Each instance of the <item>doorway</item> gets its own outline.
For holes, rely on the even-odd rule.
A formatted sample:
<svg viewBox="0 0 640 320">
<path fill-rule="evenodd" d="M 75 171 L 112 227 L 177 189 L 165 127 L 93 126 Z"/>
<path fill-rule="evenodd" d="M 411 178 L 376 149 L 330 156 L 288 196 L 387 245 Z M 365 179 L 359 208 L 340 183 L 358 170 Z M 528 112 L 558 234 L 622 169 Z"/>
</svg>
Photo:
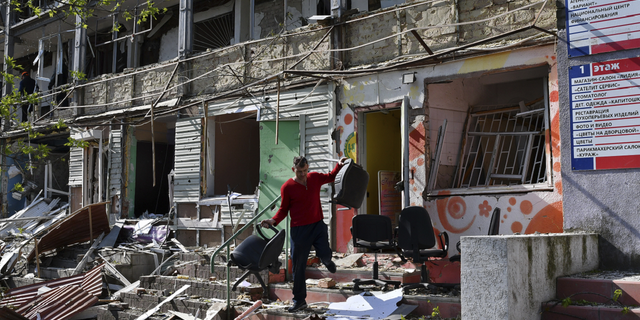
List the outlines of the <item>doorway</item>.
<svg viewBox="0 0 640 320">
<path fill-rule="evenodd" d="M 139 166 L 136 172 L 135 197 L 135 216 L 138 217 L 145 213 L 164 214 L 168 213 L 170 208 L 168 188 L 168 175 L 173 167 L 174 151 L 174 146 L 170 145 L 166 143 L 156 142 L 155 151 L 155 157 L 156 165 L 155 178 L 156 184 L 153 186 L 153 172 L 151 164 L 153 160 L 152 155 L 153 154 L 151 142 L 145 141 L 137 141 L 137 149 L 136 162 L 145 165 Z"/>
<path fill-rule="evenodd" d="M 361 164 L 370 175 L 365 202 L 358 213 L 389 215 L 395 223 L 397 214 L 401 211 L 400 193 L 393 188 L 396 183 L 401 180 L 402 165 L 401 110 L 397 108 L 393 109 L 382 109 L 359 113 L 358 118 L 359 154 L 357 158 L 361 159 Z"/>
</svg>

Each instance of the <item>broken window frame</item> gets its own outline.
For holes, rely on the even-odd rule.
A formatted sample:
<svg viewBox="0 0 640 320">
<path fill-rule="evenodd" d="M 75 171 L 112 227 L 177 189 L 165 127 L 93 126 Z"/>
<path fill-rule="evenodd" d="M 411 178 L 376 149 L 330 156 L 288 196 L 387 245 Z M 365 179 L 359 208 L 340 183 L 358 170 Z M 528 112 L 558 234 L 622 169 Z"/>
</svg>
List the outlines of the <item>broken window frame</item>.
<svg viewBox="0 0 640 320">
<path fill-rule="evenodd" d="M 117 43 L 124 40 L 135 38 L 136 36 L 150 32 L 153 30 L 153 22 L 155 18 L 149 19 L 149 27 L 143 31 L 136 30 L 138 26 L 138 8 L 144 5 L 148 5 L 146 0 L 145 2 L 138 4 L 134 7 L 133 22 L 134 29 L 132 30 L 132 34 L 125 35 L 121 37 L 118 37 L 118 30 L 112 29 L 112 39 L 110 40 L 98 43 L 98 38 L 99 22 L 112 17 L 112 27 L 119 24 L 119 16 L 120 12 L 119 9 L 114 12 L 102 17 L 97 18 L 95 23 L 94 46 L 96 49 L 102 46 L 113 44 L 112 57 L 112 69 L 111 73 L 117 73 Z M 132 66 L 128 58 L 128 67 L 137 67 L 138 57 L 131 60 L 136 62 Z M 92 52 L 93 54 L 93 48 L 91 48 Z"/>
<path fill-rule="evenodd" d="M 520 106 L 509 108 L 498 108 L 484 111 L 474 112 L 471 106 L 466 120 L 456 166 L 452 187 L 447 189 L 436 189 L 441 150 L 446 132 L 446 119 L 440 130 L 442 137 L 438 137 L 435 154 L 431 161 L 431 165 L 427 188 L 427 195 L 437 195 L 443 191 L 450 195 L 457 195 L 491 193 L 522 192 L 553 190 L 551 158 L 552 158 L 550 143 L 551 143 L 550 130 L 549 103 L 548 78 L 543 76 L 543 95 L 541 101 L 533 103 L 530 107 L 540 103 L 543 107 L 531 110 L 522 111 Z M 471 145 L 469 136 L 494 136 L 498 138 L 493 141 L 495 149 L 501 141 L 500 136 L 529 136 L 525 152 L 527 156 L 522 157 L 522 167 L 529 167 L 534 135 L 539 137 L 540 141 L 537 152 L 541 153 L 542 159 L 538 162 L 540 166 L 538 173 L 539 180 L 543 177 L 543 181 L 534 182 L 526 178 L 528 174 L 520 175 L 521 183 L 517 184 L 503 184 L 493 185 L 489 183 L 492 175 L 503 180 L 508 180 L 516 175 L 487 174 L 483 185 L 463 186 L 461 178 L 464 173 L 461 165 L 469 156 L 468 149 Z M 504 112 L 513 113 L 515 117 L 520 118 L 532 117 L 537 114 L 542 118 L 542 127 L 536 132 L 529 131 L 523 132 L 481 132 L 471 131 L 471 118 Z M 496 158 L 498 153 L 492 151 L 489 167 L 493 169 L 484 172 L 491 172 L 496 165 Z"/>
<path fill-rule="evenodd" d="M 43 63 L 44 53 L 44 42 L 53 38 L 57 38 L 56 51 L 56 57 L 55 59 L 56 63 L 55 70 L 56 75 L 62 73 L 63 65 L 63 55 L 64 57 L 63 49 L 62 34 L 71 32 L 75 33 L 75 29 L 72 29 L 64 31 L 58 33 L 43 37 L 39 39 L 38 50 L 38 55 L 34 63 L 38 64 L 37 68 L 38 68 L 36 80 L 39 81 L 50 82 L 50 78 L 44 77 L 44 67 Z M 55 82 L 54 87 L 58 87 L 57 81 L 57 77 L 53 77 Z"/>
</svg>

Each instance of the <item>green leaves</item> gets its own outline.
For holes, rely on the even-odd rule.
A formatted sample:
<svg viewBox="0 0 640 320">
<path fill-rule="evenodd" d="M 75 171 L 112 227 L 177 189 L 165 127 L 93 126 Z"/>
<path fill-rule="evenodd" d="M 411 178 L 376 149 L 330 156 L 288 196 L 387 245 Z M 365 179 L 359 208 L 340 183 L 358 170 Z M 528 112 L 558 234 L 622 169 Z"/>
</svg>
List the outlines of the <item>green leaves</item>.
<svg viewBox="0 0 640 320">
<path fill-rule="evenodd" d="M 82 140 L 78 140 L 71 138 L 73 137 L 68 137 L 68 142 L 64 144 L 65 146 L 81 148 L 84 148 L 89 146 L 89 142 Z"/>
<path fill-rule="evenodd" d="M 619 298 L 622 294 L 622 293 L 621 289 L 618 289 L 614 291 L 614 294 L 612 298 L 613 301 L 617 302 Z"/>
</svg>

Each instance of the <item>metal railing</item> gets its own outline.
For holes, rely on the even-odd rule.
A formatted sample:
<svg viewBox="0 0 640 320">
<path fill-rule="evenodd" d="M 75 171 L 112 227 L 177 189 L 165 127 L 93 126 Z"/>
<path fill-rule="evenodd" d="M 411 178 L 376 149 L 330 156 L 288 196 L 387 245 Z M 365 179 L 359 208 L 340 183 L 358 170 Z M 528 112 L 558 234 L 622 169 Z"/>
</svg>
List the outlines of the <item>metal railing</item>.
<svg viewBox="0 0 640 320">
<path fill-rule="evenodd" d="M 230 311 L 230 297 L 231 293 L 230 274 L 230 249 L 229 247 L 232 241 L 236 239 L 241 233 L 249 227 L 253 225 L 259 218 L 271 208 L 281 199 L 281 195 L 277 195 L 279 196 L 275 199 L 254 217 L 235 233 L 219 247 L 214 252 L 211 257 L 210 262 L 211 273 L 214 273 L 214 269 L 215 265 L 214 260 L 218 253 L 226 247 L 226 274 L 227 292 L 226 305 L 227 313 L 231 312 Z M 285 276 L 288 272 L 288 265 L 289 264 L 285 263 Z M 288 251 L 288 247 L 284 250 Z"/>
</svg>

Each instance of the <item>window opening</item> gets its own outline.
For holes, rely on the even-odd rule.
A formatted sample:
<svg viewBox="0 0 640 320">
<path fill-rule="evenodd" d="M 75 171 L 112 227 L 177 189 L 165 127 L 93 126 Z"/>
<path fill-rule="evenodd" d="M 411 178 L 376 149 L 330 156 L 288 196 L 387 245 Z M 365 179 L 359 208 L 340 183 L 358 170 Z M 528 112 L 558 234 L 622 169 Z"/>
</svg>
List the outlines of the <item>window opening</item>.
<svg viewBox="0 0 640 320">
<path fill-rule="evenodd" d="M 52 93 L 54 89 L 67 83 L 68 81 L 68 65 L 69 59 L 65 52 L 68 48 L 67 43 L 63 42 L 62 37 L 64 33 L 74 33 L 76 30 L 66 30 L 66 31 L 40 38 L 38 44 L 38 52 L 36 57 L 32 63 L 37 64 L 37 74 L 36 78 L 40 90 L 47 89 L 47 93 Z M 49 112 L 51 103 L 62 101 L 66 93 L 61 93 L 55 96 L 47 98 L 40 103 L 40 117 Z M 51 63 L 51 57 L 47 63 L 46 55 L 53 55 L 54 59 L 53 67 L 53 71 L 45 70 Z M 64 101 L 64 105 L 68 105 L 68 99 Z"/>
<path fill-rule="evenodd" d="M 234 19 L 235 13 L 233 11 L 208 19 L 194 23 L 194 41 L 193 48 L 194 52 L 202 52 L 208 49 L 213 49 L 225 47 L 231 45 L 231 41 L 234 36 Z"/>
<path fill-rule="evenodd" d="M 247 195 L 255 193 L 260 180 L 259 172 L 260 168 L 260 123 L 256 121 L 256 112 L 247 112 L 209 117 L 207 127 L 207 159 L 206 163 L 207 171 L 207 196 L 225 195 L 230 192 Z"/>
<path fill-rule="evenodd" d="M 545 135 L 546 125 L 543 99 L 542 97 L 526 105 L 522 103 L 517 107 L 471 112 L 468 117 L 468 130 L 463 148 L 463 154 L 455 180 L 454 187 L 461 188 L 544 183 L 547 177 L 546 170 Z"/>
<path fill-rule="evenodd" d="M 134 6 L 133 23 L 134 28 L 129 32 L 124 25 L 119 22 L 119 12 L 115 12 L 105 16 L 96 19 L 96 26 L 94 30 L 110 30 L 107 32 L 96 32 L 94 35 L 94 47 L 97 52 L 96 56 L 91 63 L 91 71 L 90 76 L 95 76 L 107 73 L 116 73 L 121 72 L 128 66 L 127 61 L 128 43 L 123 40 L 131 40 L 135 37 L 152 31 L 153 27 L 153 22 L 155 19 L 151 18 L 148 23 L 147 28 L 143 30 L 136 30 L 138 25 L 138 15 L 140 6 L 146 6 L 147 2 Z M 104 28 L 104 20 L 111 19 L 112 22 L 107 29 Z M 136 49 L 132 52 L 136 53 Z"/>
</svg>

